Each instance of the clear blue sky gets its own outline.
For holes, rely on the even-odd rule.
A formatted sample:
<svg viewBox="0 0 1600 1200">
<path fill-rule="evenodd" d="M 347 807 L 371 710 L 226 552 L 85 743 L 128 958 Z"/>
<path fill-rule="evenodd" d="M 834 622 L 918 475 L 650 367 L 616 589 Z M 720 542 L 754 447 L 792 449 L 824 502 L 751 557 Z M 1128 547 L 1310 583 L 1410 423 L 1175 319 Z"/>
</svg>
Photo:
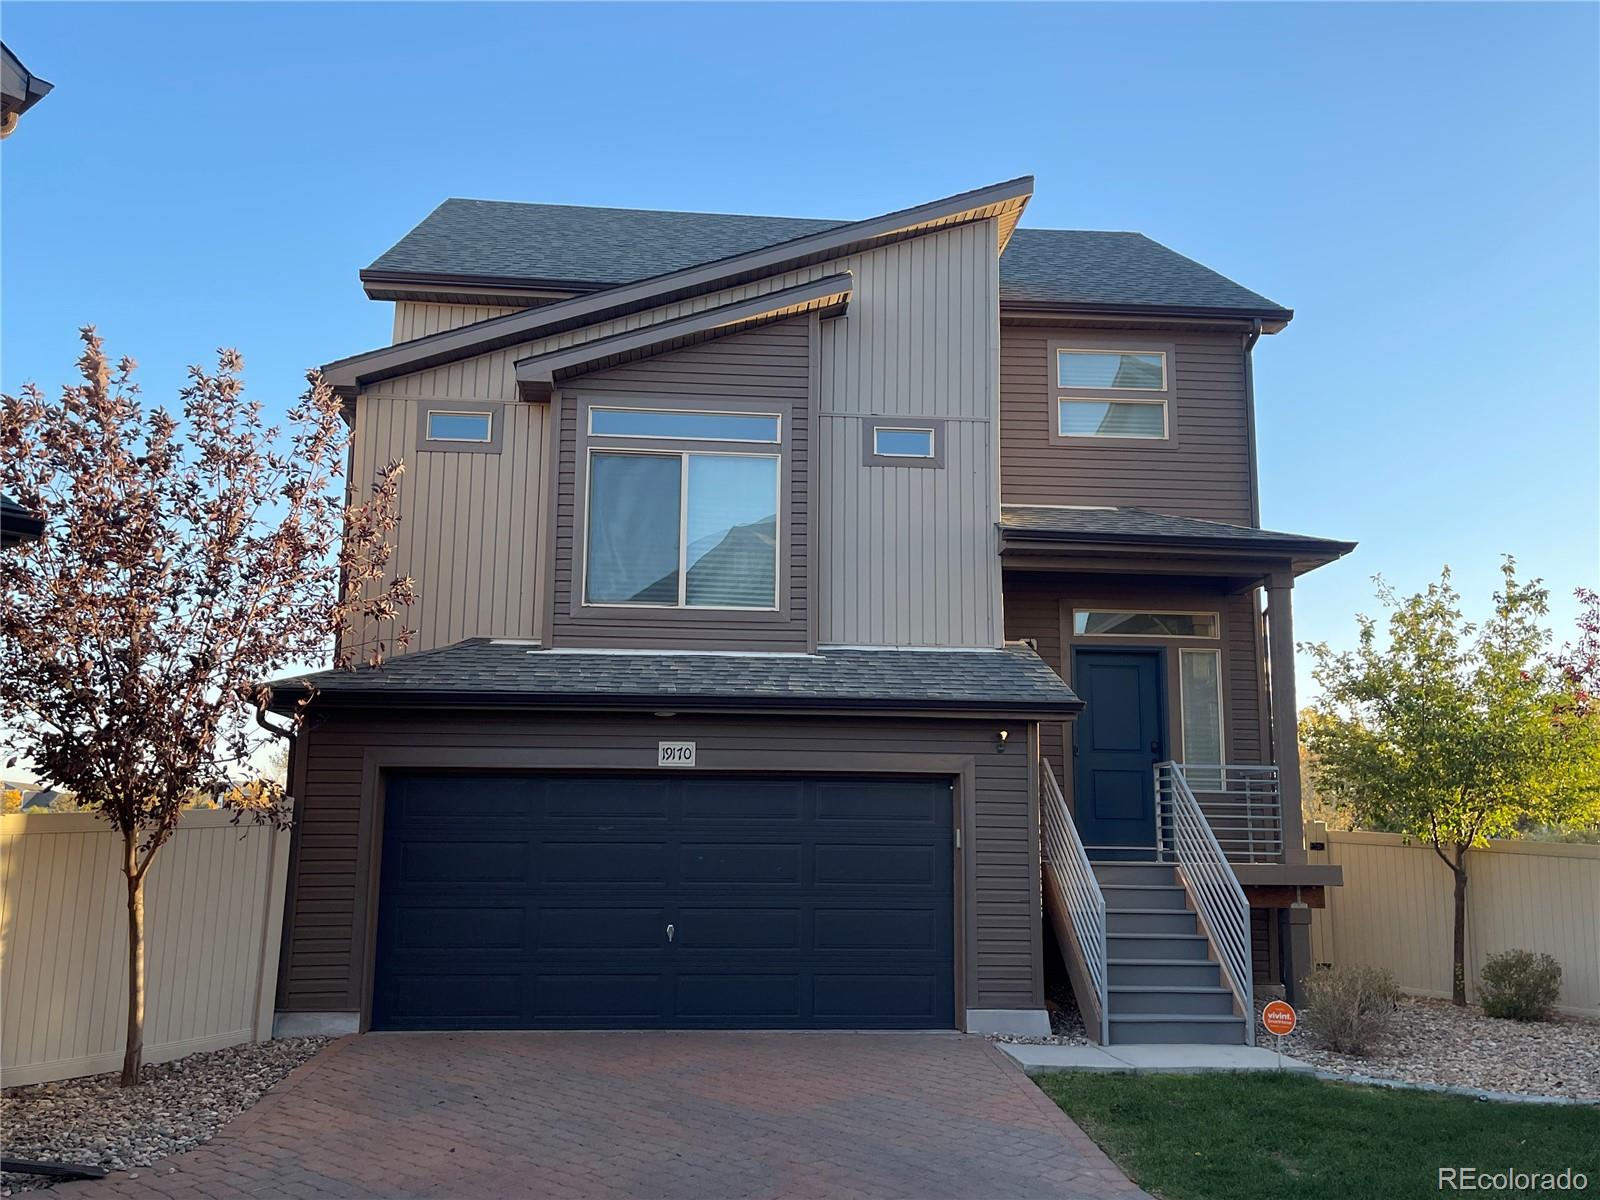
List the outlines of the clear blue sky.
<svg viewBox="0 0 1600 1200">
<path fill-rule="evenodd" d="M 1581 5 L 657 6 L 6 3 L 0 11 L 5 41 L 56 88 L 3 146 L 3 387 L 68 378 L 78 324 L 96 322 L 114 350 L 140 359 L 146 396 L 170 399 L 187 364 L 228 343 L 244 352 L 254 392 L 279 408 L 298 392 L 305 367 L 387 342 L 390 306 L 365 300 L 355 274 L 446 196 L 858 218 L 1028 172 L 1038 177 L 1026 224 L 1141 231 L 1298 310 L 1295 323 L 1256 352 L 1264 525 L 1361 541 L 1354 557 L 1302 579 L 1296 612 L 1301 637 L 1348 642 L 1377 572 L 1414 591 L 1448 562 L 1479 609 L 1506 550 L 1554 588 L 1559 624 L 1570 626 L 1572 587 L 1597 582 L 1600 539 L 1600 169 L 1600 7 Z"/>
</svg>

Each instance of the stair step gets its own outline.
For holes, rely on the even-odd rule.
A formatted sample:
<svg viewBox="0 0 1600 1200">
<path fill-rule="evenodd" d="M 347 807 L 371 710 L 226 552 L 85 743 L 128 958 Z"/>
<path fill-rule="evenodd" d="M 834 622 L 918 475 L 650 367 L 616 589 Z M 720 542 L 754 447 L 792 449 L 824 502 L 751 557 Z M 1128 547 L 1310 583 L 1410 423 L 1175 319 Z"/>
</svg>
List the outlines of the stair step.
<svg viewBox="0 0 1600 1200">
<path fill-rule="evenodd" d="M 1107 915 L 1107 933 L 1127 933 L 1150 934 L 1160 933 L 1193 934 L 1198 932 L 1195 914 L 1185 909 L 1112 908 L 1108 906 Z"/>
<path fill-rule="evenodd" d="M 1109 909 L 1137 908 L 1144 909 L 1187 909 L 1187 898 L 1185 889 L 1178 885 L 1144 884 L 1121 884 L 1103 883 L 1101 889 Z"/>
<path fill-rule="evenodd" d="M 1107 931 L 1107 957 L 1138 957 L 1185 961 L 1207 960 L 1208 938 L 1198 933 L 1124 933 Z"/>
<path fill-rule="evenodd" d="M 1098 882 L 1107 883 L 1172 885 L 1176 882 L 1175 869 L 1170 863 L 1145 863 L 1126 861 L 1109 861 L 1103 860 L 1090 863 Z"/>
<path fill-rule="evenodd" d="M 1214 960 L 1178 960 L 1132 956 L 1108 958 L 1108 986 L 1220 986 L 1221 979 L 1219 965 Z"/>
<path fill-rule="evenodd" d="M 1215 1044 L 1244 1045 L 1247 1029 L 1244 1018 L 1236 1016 L 1185 1015 L 1181 1016 L 1159 1015 L 1112 1016 L 1109 1020 L 1110 1042 L 1115 1045 L 1152 1044 Z"/>
<path fill-rule="evenodd" d="M 1181 986 L 1113 985 L 1108 988 L 1108 1006 L 1113 1018 L 1131 1015 L 1162 1015 L 1173 1016 L 1206 1015 L 1235 1016 L 1234 998 L 1230 989 L 1220 986 Z"/>
</svg>

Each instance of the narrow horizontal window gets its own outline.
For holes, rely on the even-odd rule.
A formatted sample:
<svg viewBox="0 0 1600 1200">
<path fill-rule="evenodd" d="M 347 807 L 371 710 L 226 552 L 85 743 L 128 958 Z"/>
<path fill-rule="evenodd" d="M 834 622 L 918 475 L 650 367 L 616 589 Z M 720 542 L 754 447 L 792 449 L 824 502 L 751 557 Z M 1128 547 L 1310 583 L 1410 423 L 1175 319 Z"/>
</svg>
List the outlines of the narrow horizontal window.
<svg viewBox="0 0 1600 1200">
<path fill-rule="evenodd" d="M 1132 438 L 1161 440 L 1166 437 L 1166 407 L 1164 401 L 1105 401 L 1062 398 L 1059 402 L 1058 433 L 1064 437 Z"/>
<path fill-rule="evenodd" d="M 930 458 L 934 455 L 935 434 L 933 428 L 896 427 L 878 426 L 873 431 L 873 453 L 880 456 L 893 457 Z"/>
<path fill-rule="evenodd" d="M 487 442 L 492 441 L 492 414 L 485 412 L 430 410 L 427 415 L 426 438 L 432 441 Z"/>
<path fill-rule="evenodd" d="M 1079 636 L 1202 638 L 1218 638 L 1219 620 L 1216 613 L 1150 612 L 1102 610 L 1074 610 L 1074 633 Z"/>
<path fill-rule="evenodd" d="M 1143 390 L 1164 391 L 1166 387 L 1166 355 L 1161 352 L 1141 352 L 1063 349 L 1058 351 L 1058 385 L 1063 388 Z"/>
<path fill-rule="evenodd" d="M 774 414 L 760 414 L 590 407 L 590 435 L 600 436 L 758 442 L 777 443 L 780 439 L 780 418 Z"/>
</svg>

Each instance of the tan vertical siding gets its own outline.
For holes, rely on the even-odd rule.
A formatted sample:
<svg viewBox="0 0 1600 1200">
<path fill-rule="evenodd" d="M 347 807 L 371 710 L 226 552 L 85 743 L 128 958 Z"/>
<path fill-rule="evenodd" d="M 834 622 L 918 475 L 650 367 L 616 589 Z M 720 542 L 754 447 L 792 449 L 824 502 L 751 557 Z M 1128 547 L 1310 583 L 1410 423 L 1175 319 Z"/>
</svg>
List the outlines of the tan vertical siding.
<svg viewBox="0 0 1600 1200">
<path fill-rule="evenodd" d="M 1312 864 L 1337 864 L 1343 868 L 1344 886 L 1327 890 L 1328 906 L 1312 911 L 1312 959 L 1318 963 L 1375 965 L 1392 971 L 1403 990 L 1447 998 L 1451 993 L 1453 913 L 1452 875 L 1428 844 L 1406 844 L 1397 834 L 1331 831 L 1313 825 L 1307 832 L 1308 840 L 1325 842 L 1326 850 L 1309 853 Z M 1600 1018 L 1600 846 L 1495 840 L 1486 849 L 1470 851 L 1467 921 L 1469 999 L 1475 997 L 1486 957 L 1512 948 L 1552 954 L 1564 967 L 1559 1006 L 1569 1012 Z"/>
<path fill-rule="evenodd" d="M 588 755 L 597 770 L 653 762 L 657 740 L 665 736 L 693 738 L 702 762 L 714 763 L 718 754 L 799 752 L 816 755 L 816 770 L 848 770 L 851 755 L 970 756 L 974 773 L 965 897 L 964 927 L 957 932 L 966 954 L 966 1005 L 978 1008 L 1034 1008 L 1042 1004 L 1039 882 L 1025 725 L 1008 724 L 1017 747 L 997 754 L 996 724 L 983 722 L 750 717 L 746 718 L 532 717 L 473 713 L 456 720 L 424 716 L 328 717 L 304 735 L 306 778 L 295 834 L 299 847 L 295 877 L 291 880 L 279 1008 L 291 1011 L 359 1011 L 366 1003 L 363 978 L 368 951 L 365 907 L 371 879 L 363 854 L 376 853 L 375 814 L 363 797 L 364 761 L 369 752 L 393 747 L 446 749 L 468 747 L 491 759 L 514 751 L 534 762 L 544 755 L 554 769 L 572 769 L 572 763 Z"/>
<path fill-rule="evenodd" d="M 121 868 L 122 840 L 106 823 L 89 814 L 16 814 L 0 817 L 0 1070 L 9 1086 L 109 1071 L 120 1066 L 124 1043 L 127 985 L 126 901 Z M 192 811 L 156 858 L 146 882 L 146 1061 L 156 1062 L 270 1036 L 290 835 L 261 827 L 235 826 L 227 812 Z"/>
<path fill-rule="evenodd" d="M 397 344 L 433 334 L 450 330 L 520 310 L 514 307 L 397 301 L 395 305 L 392 343 Z"/>
<path fill-rule="evenodd" d="M 856 287 L 848 317 L 824 325 L 821 367 L 819 641 L 838 644 L 991 646 L 1000 640 L 994 428 L 998 386 L 996 225 L 992 220 L 889 246 L 849 259 Z M 944 469 L 862 465 L 863 416 L 928 417 L 946 419 Z"/>
<path fill-rule="evenodd" d="M 545 497 L 543 468 L 547 413 L 543 406 L 510 403 L 499 410 L 504 429 L 500 454 L 417 450 L 417 433 L 421 412 L 431 401 L 401 398 L 382 393 L 364 393 L 357 402 L 353 481 L 358 489 L 366 486 L 385 462 L 403 460 L 400 518 L 391 570 L 415 579 L 417 600 L 405 619 L 417 631 L 410 650 L 428 649 L 473 636 L 536 638 L 542 617 L 539 564 Z"/>
<path fill-rule="evenodd" d="M 1251 519 L 1251 465 L 1242 340 L 1236 335 L 1173 334 L 1174 364 L 1174 396 L 1169 421 L 1177 442 L 1141 447 L 1055 444 L 1049 439 L 1055 409 L 1047 344 L 1056 333 L 1046 327 L 1005 323 L 1001 329 L 1000 359 L 1002 499 L 1010 504 L 1077 504 L 1142 507 L 1161 512 L 1248 525 Z M 1115 346 L 1116 332 L 1092 333 Z M 1090 330 L 1072 329 L 1073 337 L 1091 336 Z"/>
<path fill-rule="evenodd" d="M 588 375 L 562 389 L 554 561 L 553 643 L 560 646 L 802 650 L 809 649 L 810 584 L 807 561 L 811 542 L 808 481 L 814 460 L 808 406 L 810 374 L 810 321 L 800 317 Z M 583 405 L 609 397 L 648 403 L 652 398 L 715 402 L 717 407 L 780 412 L 783 432 L 783 505 L 779 568 L 784 586 L 779 611 L 769 614 L 684 610 L 585 608 L 581 605 L 581 497 L 585 473 L 578 459 Z"/>
</svg>

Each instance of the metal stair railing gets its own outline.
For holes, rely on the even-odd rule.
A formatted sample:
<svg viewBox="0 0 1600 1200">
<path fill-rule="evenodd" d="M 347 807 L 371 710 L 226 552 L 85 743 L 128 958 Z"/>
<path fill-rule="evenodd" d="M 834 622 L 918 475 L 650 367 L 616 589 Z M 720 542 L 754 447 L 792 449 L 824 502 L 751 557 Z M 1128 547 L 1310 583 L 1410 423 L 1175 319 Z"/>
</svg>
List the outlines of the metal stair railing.
<svg viewBox="0 0 1600 1200">
<path fill-rule="evenodd" d="M 1096 1007 L 1102 1046 L 1109 1041 L 1109 1019 L 1107 1003 L 1107 976 L 1106 903 L 1061 790 L 1048 760 L 1040 759 L 1041 794 L 1040 799 L 1042 838 L 1047 882 L 1070 920 L 1072 937 L 1080 953 Z"/>
</svg>

